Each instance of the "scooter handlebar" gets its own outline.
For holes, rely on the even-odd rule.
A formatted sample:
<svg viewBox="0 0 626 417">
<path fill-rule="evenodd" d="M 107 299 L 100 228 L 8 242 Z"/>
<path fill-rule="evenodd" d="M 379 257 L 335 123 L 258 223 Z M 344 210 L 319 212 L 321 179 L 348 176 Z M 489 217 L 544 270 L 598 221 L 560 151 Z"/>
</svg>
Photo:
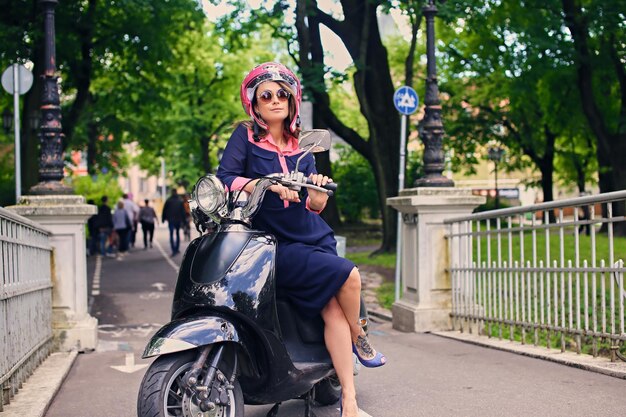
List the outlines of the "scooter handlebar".
<svg viewBox="0 0 626 417">
<path fill-rule="evenodd" d="M 310 178 L 307 178 L 306 181 L 307 185 L 312 185 L 316 188 L 313 189 L 317 189 L 321 188 L 325 190 L 326 190 L 328 197 L 333 196 L 337 188 L 337 184 L 333 182 L 328 183 L 325 185 L 320 187 L 316 186 Z M 314 187 L 309 187 L 312 188 Z"/>
</svg>

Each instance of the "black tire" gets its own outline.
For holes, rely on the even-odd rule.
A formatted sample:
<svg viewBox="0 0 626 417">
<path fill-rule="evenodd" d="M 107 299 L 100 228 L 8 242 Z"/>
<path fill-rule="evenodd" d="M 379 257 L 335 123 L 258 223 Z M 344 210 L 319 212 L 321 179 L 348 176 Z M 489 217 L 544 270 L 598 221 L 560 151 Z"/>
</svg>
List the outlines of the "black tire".
<svg viewBox="0 0 626 417">
<path fill-rule="evenodd" d="M 337 377 L 336 376 L 332 376 L 322 380 L 315 385 L 314 400 L 317 404 L 324 406 L 332 405 L 338 402 L 340 398 L 341 394 L 341 386 Z"/>
<path fill-rule="evenodd" d="M 148 369 L 141 383 L 138 395 L 137 410 L 138 417 L 194 417 L 197 415 L 188 412 L 189 407 L 195 407 L 187 395 L 183 395 L 180 385 L 182 377 L 192 365 L 197 356 L 197 350 L 180 352 L 162 356 L 155 360 Z M 230 393 L 230 405 L 225 408 L 224 417 L 244 417 L 244 407 L 243 396 L 239 381 L 235 380 L 233 389 Z M 221 368 L 225 366 L 221 364 L 217 367 L 225 376 L 231 376 Z M 169 406 L 169 411 L 165 408 Z"/>
</svg>

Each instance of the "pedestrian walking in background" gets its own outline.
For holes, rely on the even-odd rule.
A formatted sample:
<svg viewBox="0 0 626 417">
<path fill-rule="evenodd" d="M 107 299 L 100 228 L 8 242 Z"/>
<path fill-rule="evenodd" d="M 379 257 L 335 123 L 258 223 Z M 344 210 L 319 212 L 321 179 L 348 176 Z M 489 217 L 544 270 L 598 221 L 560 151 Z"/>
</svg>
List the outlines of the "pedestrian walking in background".
<svg viewBox="0 0 626 417">
<path fill-rule="evenodd" d="M 140 208 L 139 215 L 139 220 L 142 226 L 143 239 L 144 245 L 144 249 L 147 249 L 148 247 L 152 248 L 153 237 L 154 235 L 155 223 L 158 219 L 156 214 L 153 208 L 149 206 L 149 200 L 145 198 L 144 202 L 144 206 Z"/>
<path fill-rule="evenodd" d="M 131 221 L 131 228 L 127 236 L 127 248 L 134 247 L 135 245 L 136 234 L 138 223 L 138 217 L 140 208 L 132 199 L 132 193 L 128 193 L 123 195 L 123 201 L 124 207 Z"/>
<path fill-rule="evenodd" d="M 162 223 L 168 222 L 169 234 L 170 238 L 171 256 L 175 256 L 179 253 L 180 239 L 180 229 L 185 219 L 185 211 L 182 199 L 179 196 L 176 189 L 172 189 L 170 197 L 166 201 L 163 208 L 162 219 Z"/>
<path fill-rule="evenodd" d="M 101 204 L 98 208 L 97 219 L 95 223 L 96 228 L 98 231 L 98 235 L 99 247 L 100 253 L 103 257 L 107 255 L 107 245 L 109 241 L 111 233 L 113 229 L 113 223 L 111 210 L 107 203 L 108 201 L 108 197 L 104 195 L 101 199 Z"/>
<path fill-rule="evenodd" d="M 183 228 L 184 236 L 186 241 L 191 241 L 191 229 L 190 225 L 191 219 L 191 210 L 189 205 L 189 201 L 191 198 L 190 194 L 185 193 L 183 197 L 183 204 L 185 212 L 185 218 L 183 224 Z"/>
<path fill-rule="evenodd" d="M 117 208 L 113 214 L 113 226 L 118 238 L 118 260 L 122 260 L 128 249 L 128 235 L 132 229 L 132 222 L 129 217 L 127 211 L 125 210 L 123 201 L 119 201 L 117 204 Z"/>
<path fill-rule="evenodd" d="M 88 256 L 94 256 L 98 251 L 98 231 L 97 226 L 98 214 L 96 213 L 89 218 L 87 222 L 87 228 L 89 236 L 87 242 L 88 246 L 88 250 L 87 252 Z M 86 202 L 90 205 L 95 205 L 95 201 L 91 199 Z"/>
</svg>

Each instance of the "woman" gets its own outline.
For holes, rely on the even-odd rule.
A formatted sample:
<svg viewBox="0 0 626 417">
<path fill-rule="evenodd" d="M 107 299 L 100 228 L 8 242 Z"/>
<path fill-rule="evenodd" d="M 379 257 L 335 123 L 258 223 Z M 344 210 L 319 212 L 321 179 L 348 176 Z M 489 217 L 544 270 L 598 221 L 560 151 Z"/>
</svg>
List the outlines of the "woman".
<svg viewBox="0 0 626 417">
<path fill-rule="evenodd" d="M 352 352 L 356 353 L 363 366 L 374 367 L 384 365 L 386 358 L 371 347 L 359 322 L 361 280 L 358 270 L 352 262 L 337 256 L 335 239 L 332 230 L 319 216 L 329 198 L 325 193 L 309 189 L 300 194 L 281 185 L 272 185 L 265 197 L 261 209 L 253 220 L 253 226 L 273 234 L 278 240 L 276 263 L 277 291 L 292 301 L 305 316 L 321 315 L 325 323 L 325 342 L 342 387 L 342 416 L 355 417 L 358 413 L 353 375 Z M 299 80 L 289 69 L 278 63 L 269 62 L 259 65 L 246 76 L 241 86 L 241 98 L 245 111 L 253 119 L 238 125 L 224 150 L 217 175 L 231 191 L 241 189 L 251 193 L 259 177 L 275 172 L 288 172 L 294 169 L 297 158 L 301 155 L 298 144 L 301 89 Z M 311 178 L 315 185 L 322 186 L 333 180 L 316 172 L 314 158 L 310 153 L 300 163 L 299 169 Z"/>
</svg>

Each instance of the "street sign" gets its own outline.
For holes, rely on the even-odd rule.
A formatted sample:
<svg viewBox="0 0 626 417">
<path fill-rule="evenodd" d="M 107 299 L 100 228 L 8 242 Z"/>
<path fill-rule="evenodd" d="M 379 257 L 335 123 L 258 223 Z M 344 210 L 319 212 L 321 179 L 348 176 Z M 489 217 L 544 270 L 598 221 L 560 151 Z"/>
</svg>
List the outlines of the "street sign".
<svg viewBox="0 0 626 417">
<path fill-rule="evenodd" d="M 3 73 L 1 78 L 1 82 L 4 89 L 10 94 L 14 94 L 14 70 L 13 66 L 17 65 L 17 72 L 18 84 L 17 90 L 20 95 L 24 94 L 29 91 L 33 83 L 33 77 L 32 72 L 28 70 L 24 65 L 18 64 L 13 64 L 6 69 Z"/>
<path fill-rule="evenodd" d="M 396 108 L 401 114 L 405 115 L 409 115 L 413 113 L 417 110 L 419 103 L 419 99 L 417 94 L 414 89 L 408 86 L 403 86 L 395 91 L 393 99 L 394 99 L 394 104 Z"/>
<path fill-rule="evenodd" d="M 399 191 L 403 191 L 404 185 L 405 160 L 406 146 L 406 126 L 407 116 L 413 113 L 417 110 L 419 103 L 419 99 L 417 94 L 414 89 L 408 86 L 402 86 L 395 91 L 393 99 L 395 108 L 402 114 L 401 123 L 399 170 L 398 182 L 399 186 Z M 398 211 L 397 226 L 397 251 L 395 275 L 395 300 L 398 301 L 400 297 L 401 277 L 401 265 L 400 261 L 401 257 L 402 233 L 401 223 L 402 225 L 401 213 Z"/>
</svg>

